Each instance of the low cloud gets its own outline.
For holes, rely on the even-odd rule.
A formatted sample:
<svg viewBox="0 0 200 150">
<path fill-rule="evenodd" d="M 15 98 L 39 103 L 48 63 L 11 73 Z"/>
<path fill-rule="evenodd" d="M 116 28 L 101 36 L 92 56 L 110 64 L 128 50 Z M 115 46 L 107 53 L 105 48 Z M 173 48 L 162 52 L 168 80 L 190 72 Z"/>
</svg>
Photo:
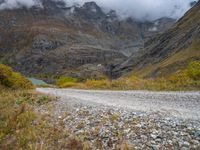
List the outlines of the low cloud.
<svg viewBox="0 0 200 150">
<path fill-rule="evenodd" d="M 168 17 L 172 18 L 177 19 L 184 15 L 184 13 L 190 9 L 191 8 L 190 3 L 196 1 L 194 0 L 95 0 L 95 2 L 103 8 L 116 10 L 118 15 L 122 18 L 131 17 L 142 20 L 154 20 L 163 17 Z M 88 1 L 89 0 L 65 0 L 65 2 L 69 5 L 78 4 L 82 5 L 84 3 Z"/>
<path fill-rule="evenodd" d="M 25 7 L 29 8 L 33 6 L 41 6 L 40 0 L 0 0 L 0 10 L 5 9 L 12 9 L 16 8 Z"/>
<path fill-rule="evenodd" d="M 154 20 L 163 17 L 168 17 L 172 18 L 177 19 L 184 15 L 184 13 L 190 9 L 190 3 L 196 1 L 194 0 L 94 0 L 97 4 L 106 10 L 116 10 L 117 14 L 122 18 L 131 17 L 142 20 Z M 31 6 L 35 5 L 39 6 L 40 4 L 40 0 L 3 0 L 6 1 L 1 4 L 0 5 L 0 9 L 11 8 L 9 9 L 16 8 L 23 6 L 30 8 Z M 86 2 L 89 2 L 89 0 L 54 0 L 57 1 L 65 1 L 66 5 L 71 6 L 75 4 L 82 5 Z"/>
</svg>

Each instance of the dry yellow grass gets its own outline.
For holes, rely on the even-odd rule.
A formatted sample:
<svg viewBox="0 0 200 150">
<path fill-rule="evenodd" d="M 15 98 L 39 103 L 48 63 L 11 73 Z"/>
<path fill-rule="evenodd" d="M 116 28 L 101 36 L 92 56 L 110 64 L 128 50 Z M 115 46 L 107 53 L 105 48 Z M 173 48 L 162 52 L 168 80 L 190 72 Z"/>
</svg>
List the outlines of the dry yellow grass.
<svg viewBox="0 0 200 150">
<path fill-rule="evenodd" d="M 157 91 L 164 90 L 200 90 L 200 62 L 196 61 L 192 62 L 191 62 L 189 66 L 185 69 L 177 72 L 167 77 L 159 78 L 152 78 L 154 79 L 149 78 L 145 79 L 137 77 L 133 75 L 131 76 L 125 77 L 115 80 L 110 80 L 106 79 L 100 80 L 88 80 L 82 83 L 78 83 L 70 84 L 72 86 L 69 86 L 74 88 L 91 89 L 102 89 L 123 90 L 153 90 Z"/>
<path fill-rule="evenodd" d="M 5 89 L 1 87 L 0 92 L 0 149 L 5 150 L 15 149 L 26 150 L 44 150 L 55 149 L 59 150 L 64 149 L 72 149 L 76 150 L 83 149 L 90 149 L 89 144 L 77 137 L 69 134 L 69 133 L 65 126 L 62 122 L 55 121 L 52 116 L 43 114 L 39 112 L 35 111 L 35 108 L 48 103 L 55 99 L 48 96 L 37 93 L 34 91 L 26 91 L 24 90 L 16 91 Z"/>
<path fill-rule="evenodd" d="M 161 73 L 160 72 L 160 76 L 165 76 L 165 77 L 170 75 L 174 73 L 170 71 L 169 72 L 169 68 L 171 68 L 174 66 L 181 69 L 186 68 L 187 62 L 190 62 L 200 57 L 200 41 L 199 39 L 195 41 L 194 41 L 190 47 L 186 49 L 181 50 L 178 52 L 169 57 L 162 61 L 158 63 L 154 64 L 150 64 L 141 69 L 137 69 L 137 68 L 133 70 L 135 76 L 145 77 L 152 74 L 155 70 L 159 69 Z M 172 71 L 174 71 L 173 68 Z"/>
</svg>

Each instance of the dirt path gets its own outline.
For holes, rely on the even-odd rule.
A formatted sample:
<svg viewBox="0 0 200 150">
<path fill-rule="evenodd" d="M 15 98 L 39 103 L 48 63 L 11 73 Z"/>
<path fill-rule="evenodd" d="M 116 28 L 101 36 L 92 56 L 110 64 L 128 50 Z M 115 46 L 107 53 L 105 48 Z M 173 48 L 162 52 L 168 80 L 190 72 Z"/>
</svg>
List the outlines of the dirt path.
<svg viewBox="0 0 200 150">
<path fill-rule="evenodd" d="M 200 92 L 160 92 L 138 91 L 110 91 L 90 90 L 86 90 L 64 89 L 54 89 L 42 88 L 38 88 L 37 91 L 41 92 L 55 95 L 61 97 L 62 105 L 71 103 L 97 107 L 101 105 L 107 106 L 111 106 L 135 111 L 150 112 L 159 112 L 167 114 L 174 117 L 179 117 L 185 119 L 191 119 L 200 120 Z"/>
</svg>

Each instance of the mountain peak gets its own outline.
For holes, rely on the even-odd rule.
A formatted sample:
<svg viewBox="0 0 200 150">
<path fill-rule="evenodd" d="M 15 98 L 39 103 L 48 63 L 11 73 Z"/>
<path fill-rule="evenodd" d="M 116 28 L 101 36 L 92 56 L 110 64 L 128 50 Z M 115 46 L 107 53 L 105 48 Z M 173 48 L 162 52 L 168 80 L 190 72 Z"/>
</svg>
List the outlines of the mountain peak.
<svg viewBox="0 0 200 150">
<path fill-rule="evenodd" d="M 83 8 L 88 9 L 99 9 L 100 8 L 93 0 L 92 2 L 88 2 L 84 3 Z"/>
<path fill-rule="evenodd" d="M 81 16 L 87 19 L 92 20 L 97 20 L 103 18 L 105 18 L 106 15 L 105 14 L 99 6 L 94 2 L 87 2 L 81 7 L 76 7 L 75 9 L 76 15 Z"/>
<path fill-rule="evenodd" d="M 101 8 L 94 2 L 88 2 L 84 3 L 84 5 L 82 7 L 82 9 L 87 10 L 89 12 L 97 14 L 97 13 L 102 14 L 104 14 Z"/>
</svg>

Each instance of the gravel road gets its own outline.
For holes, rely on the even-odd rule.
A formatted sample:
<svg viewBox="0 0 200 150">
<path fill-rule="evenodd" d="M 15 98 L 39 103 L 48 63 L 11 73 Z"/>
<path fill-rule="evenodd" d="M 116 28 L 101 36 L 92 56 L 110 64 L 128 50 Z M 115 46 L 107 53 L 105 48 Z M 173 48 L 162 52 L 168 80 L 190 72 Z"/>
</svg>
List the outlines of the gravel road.
<svg viewBox="0 0 200 150">
<path fill-rule="evenodd" d="M 38 88 L 37 91 L 61 97 L 62 103 L 70 103 L 93 106 L 97 107 L 99 106 L 114 107 L 126 109 L 134 111 L 144 112 L 146 113 L 159 112 L 174 117 L 185 119 L 200 120 L 200 92 L 161 92 L 139 91 L 111 91 L 89 90 L 63 89 L 43 88 Z"/>
</svg>

